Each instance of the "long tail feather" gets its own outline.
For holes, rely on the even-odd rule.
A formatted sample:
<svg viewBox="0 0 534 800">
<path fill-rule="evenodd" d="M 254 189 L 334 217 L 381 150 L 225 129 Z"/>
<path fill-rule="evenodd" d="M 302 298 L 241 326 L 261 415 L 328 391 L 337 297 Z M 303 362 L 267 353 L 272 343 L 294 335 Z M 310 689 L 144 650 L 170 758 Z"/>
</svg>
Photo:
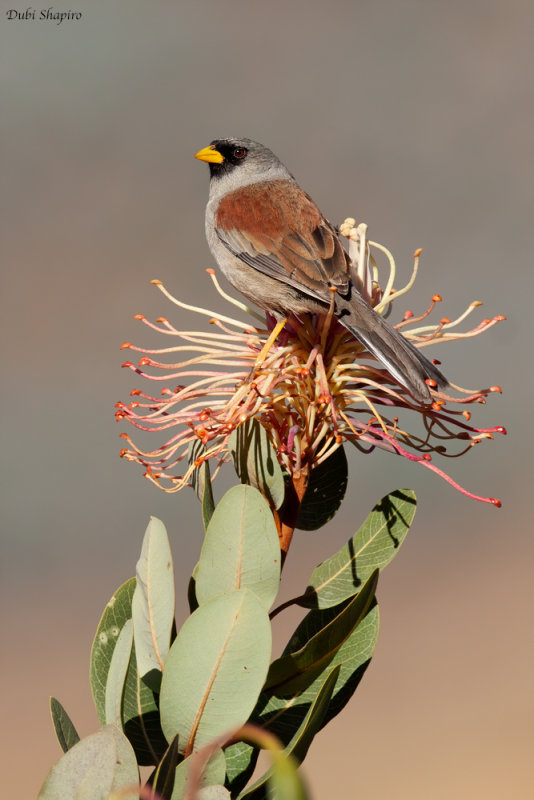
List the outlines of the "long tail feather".
<svg viewBox="0 0 534 800">
<path fill-rule="evenodd" d="M 425 381 L 430 379 L 436 382 L 438 388 L 443 389 L 449 386 L 448 380 L 419 350 L 400 333 L 393 328 L 378 314 L 372 309 L 358 293 L 353 291 L 350 299 L 337 295 L 336 300 L 336 315 L 341 323 L 377 358 L 381 361 L 388 370 L 400 383 L 406 387 L 415 399 L 421 402 L 431 402 L 431 397 L 429 388 Z"/>
</svg>

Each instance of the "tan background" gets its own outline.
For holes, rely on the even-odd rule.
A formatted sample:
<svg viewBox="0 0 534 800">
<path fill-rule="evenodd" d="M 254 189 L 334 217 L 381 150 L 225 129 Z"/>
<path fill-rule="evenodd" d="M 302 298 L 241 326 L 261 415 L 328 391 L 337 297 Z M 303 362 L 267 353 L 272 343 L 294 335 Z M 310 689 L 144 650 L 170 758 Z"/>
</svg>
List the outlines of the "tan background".
<svg viewBox="0 0 534 800">
<path fill-rule="evenodd" d="M 484 315 L 506 314 L 510 320 L 482 338 L 440 350 L 447 373 L 466 386 L 500 383 L 506 392 L 475 413 L 480 425 L 507 424 L 511 435 L 477 447 L 465 459 L 444 465 L 472 490 L 502 497 L 502 511 L 468 501 L 427 471 L 385 454 L 351 456 L 350 496 L 335 521 L 321 533 L 298 535 L 289 559 L 284 597 L 302 588 L 311 568 L 351 536 L 377 498 L 398 486 L 413 486 L 421 500 L 416 522 L 402 553 L 380 581 L 382 628 L 375 658 L 351 705 L 315 741 L 304 769 L 315 798 L 499 799 L 532 797 L 533 696 L 532 581 L 532 380 L 531 376 L 533 121 L 532 4 L 525 1 L 287 2 L 142 2 L 138 0 L 72 2 L 84 15 L 80 22 L 6 21 L 4 9 L 21 6 L 9 0 L 0 16 L 2 200 L 2 478 L 3 746 L 2 796 L 32 798 L 59 752 L 46 711 L 49 693 L 61 698 L 83 736 L 97 727 L 88 685 L 88 655 L 100 612 L 115 587 L 132 574 L 149 514 L 163 518 L 173 540 L 179 585 L 178 620 L 185 614 L 185 585 L 201 541 L 199 511 L 192 493 L 165 497 L 118 457 L 120 442 L 112 408 L 137 383 L 120 368 L 122 340 L 148 341 L 132 314 L 170 315 L 171 309 L 147 282 L 156 276 L 187 301 L 219 305 L 203 272 L 212 262 L 204 240 L 203 215 L 208 183 L 206 167 L 193 160 L 193 153 L 216 136 L 246 135 L 271 145 L 334 222 L 350 214 L 369 223 L 373 237 L 391 247 L 407 278 L 414 248 L 425 247 L 421 275 L 409 306 L 421 310 L 435 291 L 445 296 L 441 311 L 453 318 L 473 299 L 485 300 Z M 280 647 L 296 618 L 289 613 L 278 637 Z"/>
</svg>

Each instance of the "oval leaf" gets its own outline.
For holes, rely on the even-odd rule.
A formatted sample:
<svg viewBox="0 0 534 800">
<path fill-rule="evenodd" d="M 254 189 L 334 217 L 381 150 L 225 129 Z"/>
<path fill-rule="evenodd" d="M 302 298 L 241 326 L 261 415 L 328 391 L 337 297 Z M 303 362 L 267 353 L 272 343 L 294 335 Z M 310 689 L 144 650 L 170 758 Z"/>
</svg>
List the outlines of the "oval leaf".
<svg viewBox="0 0 534 800">
<path fill-rule="evenodd" d="M 228 448 L 232 456 L 236 471 L 242 483 L 256 487 L 267 500 L 271 508 L 280 508 L 283 502 L 285 493 L 285 484 L 282 470 L 276 456 L 276 452 L 270 442 L 266 431 L 257 419 L 251 419 L 239 426 L 231 435 L 228 441 Z"/>
<path fill-rule="evenodd" d="M 120 633 L 113 652 L 107 678 L 105 694 L 105 707 L 106 723 L 116 725 L 122 729 L 122 702 L 126 677 L 130 660 L 133 641 L 133 629 L 132 620 L 127 620 Z"/>
<path fill-rule="evenodd" d="M 135 751 L 140 765 L 156 765 L 165 753 L 167 745 L 160 726 L 158 706 L 154 692 L 140 679 L 136 669 L 135 645 L 132 650 L 125 682 L 122 705 L 122 726 Z M 132 615 L 132 600 L 137 579 L 131 578 L 116 591 L 105 608 L 96 633 L 91 652 L 90 679 L 94 702 L 100 722 L 106 724 L 106 704 L 105 700 L 107 679 L 114 650 L 121 630 Z"/>
<path fill-rule="evenodd" d="M 136 568 L 137 583 L 132 602 L 132 612 L 137 668 L 142 679 L 157 692 L 169 648 L 174 615 L 175 596 L 172 554 L 165 526 L 158 518 L 151 517 L 144 539 L 140 558 Z"/>
<path fill-rule="evenodd" d="M 178 734 L 180 752 L 190 752 L 201 747 L 231 729 L 241 726 L 248 718 L 256 702 L 268 671 L 271 649 L 271 629 L 267 612 L 254 593 L 246 589 L 242 589 L 218 596 L 200 606 L 185 622 L 170 650 L 162 680 L 160 700 L 161 725 L 168 741 Z"/>
<path fill-rule="evenodd" d="M 107 726 L 100 731 L 83 739 L 66 752 L 57 764 L 53 766 L 39 793 L 38 800 L 105 800 L 111 792 L 129 786 L 136 787 L 140 781 L 135 756 L 129 742 L 119 730 L 113 726 Z M 131 793 L 123 794 L 124 800 L 132 800 L 139 795 L 133 788 Z"/>
<path fill-rule="evenodd" d="M 139 772 L 136 757 L 133 749 L 127 738 L 117 726 L 113 725 L 106 725 L 100 731 L 110 734 L 114 738 L 116 749 L 116 758 L 114 774 L 112 786 L 112 790 L 119 790 L 131 786 L 137 786 L 139 783 Z M 138 792 L 134 791 L 124 796 L 125 800 L 131 800 L 138 797 Z"/>
<path fill-rule="evenodd" d="M 341 446 L 322 463 L 311 471 L 309 482 L 300 507 L 296 527 L 302 530 L 316 530 L 322 527 L 335 515 L 343 500 L 348 482 L 348 465 L 344 450 Z"/>
<path fill-rule="evenodd" d="M 112 657 L 119 635 L 127 620 L 132 619 L 131 604 L 136 582 L 135 578 L 131 578 L 118 588 L 107 604 L 98 626 L 91 650 L 90 681 L 93 698 L 99 719 L 102 725 L 106 723 L 106 707 L 105 698 L 107 679 Z"/>
<path fill-rule="evenodd" d="M 59 761 L 51 769 L 38 795 L 38 800 L 80 800 L 90 797 L 106 799 L 112 788 L 117 752 L 114 738 L 110 733 L 98 732 L 83 739 L 65 753 Z"/>
<path fill-rule="evenodd" d="M 195 570 L 195 592 L 199 605 L 219 594 L 241 588 L 250 588 L 268 610 L 271 606 L 279 590 L 281 557 L 278 534 L 272 513 L 267 503 L 258 490 L 250 486 L 240 485 L 230 489 L 218 503 L 207 530 L 198 564 Z"/>
<path fill-rule="evenodd" d="M 311 608 L 326 608 L 337 605 L 357 593 L 375 568 L 381 569 L 389 564 L 398 551 L 413 521 L 416 509 L 416 497 L 412 490 L 400 489 L 387 495 L 380 500 L 355 535 L 334 555 L 318 566 L 313 572 L 304 595 L 299 600 L 299 605 Z"/>
<path fill-rule="evenodd" d="M 78 742 L 80 738 L 69 716 L 59 701 L 55 697 L 50 697 L 50 711 L 55 730 L 58 740 L 63 752 L 66 752 Z"/>
</svg>

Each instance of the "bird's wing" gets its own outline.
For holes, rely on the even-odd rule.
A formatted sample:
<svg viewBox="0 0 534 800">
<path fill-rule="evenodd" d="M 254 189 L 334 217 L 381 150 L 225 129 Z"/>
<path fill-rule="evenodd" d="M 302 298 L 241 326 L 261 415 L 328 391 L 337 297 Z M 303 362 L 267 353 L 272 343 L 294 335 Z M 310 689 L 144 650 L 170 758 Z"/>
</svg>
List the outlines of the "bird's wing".
<svg viewBox="0 0 534 800">
<path fill-rule="evenodd" d="M 330 302 L 329 287 L 334 287 L 343 295 L 350 289 L 349 262 L 335 231 L 308 195 L 293 182 L 284 180 L 274 180 L 249 185 L 224 196 L 218 206 L 215 221 L 217 234 L 222 243 L 239 259 L 266 275 L 286 283 L 324 302 Z"/>
<path fill-rule="evenodd" d="M 448 380 L 402 334 L 390 326 L 371 307 L 351 285 L 348 258 L 335 231 L 309 197 L 294 182 L 282 180 L 253 184 L 228 194 L 219 203 L 215 221 L 217 234 L 223 243 L 235 256 L 264 274 L 288 284 L 326 304 L 331 298 L 329 286 L 338 289 L 335 313 L 340 322 L 382 362 L 396 379 L 408 389 L 417 400 L 425 403 L 431 400 L 427 379 L 433 380 L 439 388 L 448 387 Z"/>
</svg>

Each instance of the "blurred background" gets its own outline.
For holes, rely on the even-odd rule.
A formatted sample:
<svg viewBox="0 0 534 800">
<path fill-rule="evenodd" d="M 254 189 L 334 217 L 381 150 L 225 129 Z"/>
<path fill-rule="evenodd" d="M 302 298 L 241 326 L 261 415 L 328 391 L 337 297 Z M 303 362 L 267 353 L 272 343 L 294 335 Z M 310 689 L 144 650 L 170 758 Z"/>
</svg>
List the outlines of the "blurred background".
<svg viewBox="0 0 534 800">
<path fill-rule="evenodd" d="M 120 342 L 155 343 L 133 315 L 168 316 L 182 329 L 199 322 L 178 314 L 148 281 L 157 277 L 185 301 L 223 310 L 204 269 L 213 265 L 203 234 L 209 170 L 192 156 L 215 137 L 241 134 L 264 142 L 274 150 L 334 223 L 350 215 L 369 224 L 371 237 L 392 249 L 404 283 L 410 275 L 414 248 L 424 247 L 420 276 L 407 306 L 422 311 L 435 291 L 445 298 L 437 313 L 455 318 L 472 299 L 485 301 L 478 319 L 503 313 L 509 320 L 480 338 L 442 348 L 436 354 L 456 383 L 474 388 L 500 383 L 505 393 L 474 409 L 474 424 L 508 426 L 509 436 L 482 443 L 463 459 L 440 464 L 472 491 L 502 498 L 501 511 L 463 497 L 430 472 L 381 452 L 368 457 L 350 452 L 350 493 L 337 517 L 321 533 L 297 533 L 288 559 L 283 598 L 301 591 L 312 568 L 347 541 L 379 497 L 401 485 L 416 489 L 420 506 L 407 543 L 378 586 L 382 624 L 376 656 L 351 704 L 315 741 L 303 768 L 314 798 L 531 798 L 534 733 L 532 590 L 534 549 L 528 496 L 532 491 L 532 302 L 533 70 L 532 45 L 534 6 L 526 2 L 387 0 L 165 2 L 81 0 L 54 9 L 83 12 L 80 22 L 8 21 L 4 10 L 27 7 L 8 0 L 0 13 L 2 326 L 3 401 L 2 436 L 2 581 L 4 724 L 2 795 L 33 798 L 60 751 L 48 715 L 48 695 L 58 696 L 83 736 L 97 729 L 88 680 L 89 649 L 101 612 L 116 587 L 133 574 L 149 514 L 163 519 L 173 542 L 178 586 L 178 621 L 186 615 L 186 583 L 202 543 L 199 508 L 192 492 L 165 496 L 118 456 L 121 442 L 112 411 L 140 380 L 121 368 Z M 299 616 L 290 612 L 278 619 L 277 650 L 281 649 Z"/>
</svg>

